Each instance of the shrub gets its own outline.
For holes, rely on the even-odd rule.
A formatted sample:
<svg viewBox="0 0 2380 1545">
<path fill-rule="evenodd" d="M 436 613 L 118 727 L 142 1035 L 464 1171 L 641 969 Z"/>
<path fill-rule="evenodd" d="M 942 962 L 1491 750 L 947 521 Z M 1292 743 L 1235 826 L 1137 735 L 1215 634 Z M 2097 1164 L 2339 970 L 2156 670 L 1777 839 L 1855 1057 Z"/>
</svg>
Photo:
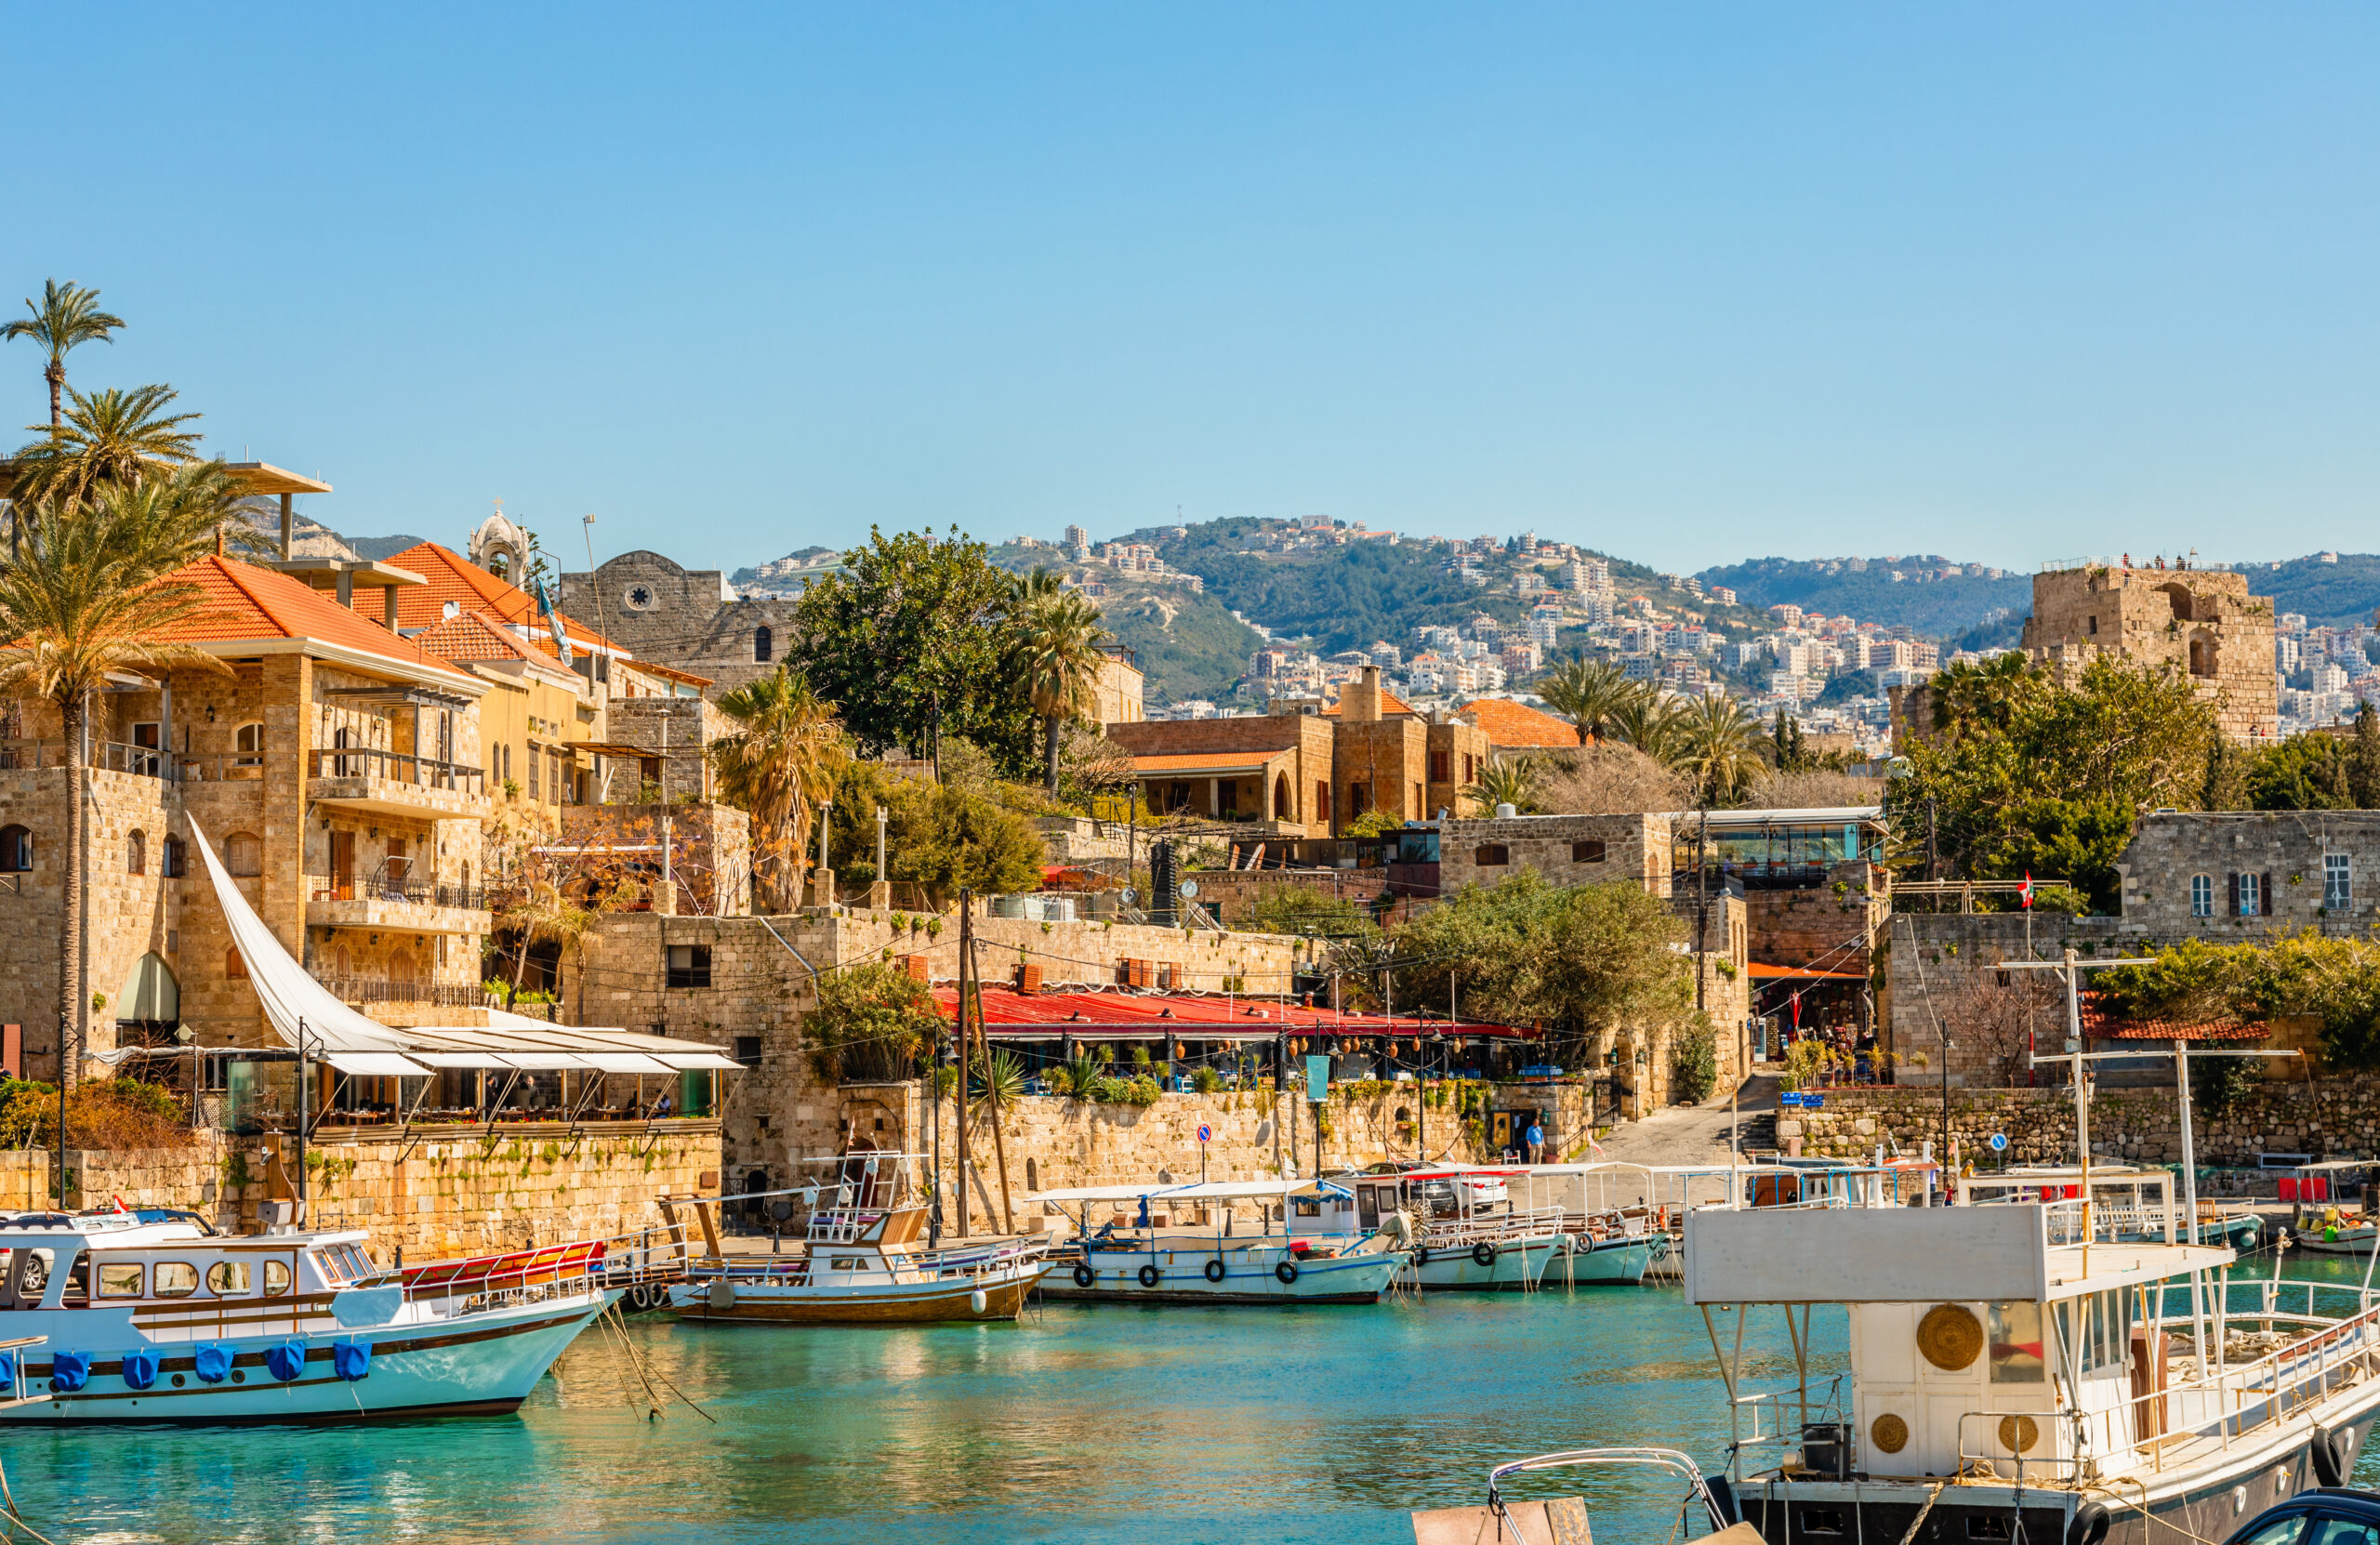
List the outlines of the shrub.
<svg viewBox="0 0 2380 1545">
<path fill-rule="evenodd" d="M 1680 1103 L 1698 1104 L 1711 1097 L 1718 1081 L 1716 1037 L 1708 1022 L 1693 1024 L 1680 1033 L 1674 1043 L 1674 1091 Z"/>
<path fill-rule="evenodd" d="M 121 1077 L 81 1082 L 68 1097 L 67 1146 L 72 1149 L 112 1150 L 188 1146 L 194 1142 L 181 1101 L 171 1092 L 138 1078 Z M 33 1081 L 0 1080 L 0 1143 L 12 1147 L 55 1147 L 57 1141 L 58 1093 L 56 1086 Z"/>
<path fill-rule="evenodd" d="M 830 1083 L 867 1080 L 893 1080 L 910 1077 L 945 1025 L 930 989 L 892 964 L 871 963 L 821 977 L 818 984 L 819 1004 L 803 1018 L 802 1045 L 819 1078 Z"/>
<path fill-rule="evenodd" d="M 1160 1088 L 1154 1077 L 1143 1074 L 1130 1079 L 1123 1086 L 1119 1102 L 1137 1106 L 1148 1106 L 1156 1104 L 1161 1097 Z"/>
<path fill-rule="evenodd" d="M 1223 1091 L 1225 1083 L 1221 1074 L 1212 1068 L 1203 1066 L 1195 1070 L 1191 1076 L 1192 1084 L 1197 1092 L 1203 1094 L 1213 1094 Z"/>
</svg>

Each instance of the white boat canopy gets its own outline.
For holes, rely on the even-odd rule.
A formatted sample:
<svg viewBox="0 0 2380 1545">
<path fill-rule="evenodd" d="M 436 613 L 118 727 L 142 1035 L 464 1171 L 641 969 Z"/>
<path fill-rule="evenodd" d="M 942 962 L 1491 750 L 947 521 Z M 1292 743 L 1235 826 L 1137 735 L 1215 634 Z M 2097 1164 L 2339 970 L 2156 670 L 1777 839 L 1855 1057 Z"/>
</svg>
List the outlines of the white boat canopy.
<svg viewBox="0 0 2380 1545">
<path fill-rule="evenodd" d="M 566 1070 L 666 1075 L 686 1070 L 734 1070 L 742 1066 L 712 1046 L 612 1028 L 562 1026 L 490 1008 L 485 1026 L 390 1027 L 375 1022 L 340 1000 L 295 960 L 234 885 L 194 819 L 191 827 L 216 894 L 266 1017 L 282 1042 L 354 1076 L 420 1076 L 443 1067 L 537 1071 Z"/>
<path fill-rule="evenodd" d="M 1042 1191 L 1032 1195 L 1027 1200 L 1059 1202 L 1131 1201 L 1144 1198 L 1172 1200 L 1210 1200 L 1284 1197 L 1315 1187 L 1315 1181 L 1296 1179 L 1252 1180 L 1111 1185 Z"/>
</svg>

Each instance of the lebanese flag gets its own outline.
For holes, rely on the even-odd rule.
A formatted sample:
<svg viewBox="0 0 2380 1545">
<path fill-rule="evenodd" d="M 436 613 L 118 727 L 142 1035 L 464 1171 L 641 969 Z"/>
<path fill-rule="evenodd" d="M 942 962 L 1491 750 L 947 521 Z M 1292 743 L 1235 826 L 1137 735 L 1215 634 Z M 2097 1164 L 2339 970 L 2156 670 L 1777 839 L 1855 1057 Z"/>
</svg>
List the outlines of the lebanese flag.
<svg viewBox="0 0 2380 1545">
<path fill-rule="evenodd" d="M 2033 883 L 2029 871 L 2018 891 L 2023 908 L 2030 908 L 2033 904 Z"/>
</svg>

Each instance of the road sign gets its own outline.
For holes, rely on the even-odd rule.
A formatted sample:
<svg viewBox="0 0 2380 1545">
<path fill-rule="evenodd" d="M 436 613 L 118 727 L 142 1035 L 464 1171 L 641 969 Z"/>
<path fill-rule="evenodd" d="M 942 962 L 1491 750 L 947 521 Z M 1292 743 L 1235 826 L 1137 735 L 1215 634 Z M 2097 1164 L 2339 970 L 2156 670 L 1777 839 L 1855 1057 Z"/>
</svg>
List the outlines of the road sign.
<svg viewBox="0 0 2380 1545">
<path fill-rule="evenodd" d="M 1197 1140 L 1203 1144 L 1211 1141 L 1212 1135 L 1210 1126 L 1202 1123 L 1197 1129 Z"/>
<path fill-rule="evenodd" d="M 1309 1102 L 1319 1103 L 1328 1099 L 1330 1073 L 1330 1060 L 1328 1056 L 1309 1055 L 1304 1059 L 1306 1066 L 1305 1097 Z"/>
<path fill-rule="evenodd" d="M 2010 1144 L 2005 1133 L 1994 1132 L 1989 1138 L 1989 1145 L 1996 1152 L 2004 1152 Z"/>
</svg>

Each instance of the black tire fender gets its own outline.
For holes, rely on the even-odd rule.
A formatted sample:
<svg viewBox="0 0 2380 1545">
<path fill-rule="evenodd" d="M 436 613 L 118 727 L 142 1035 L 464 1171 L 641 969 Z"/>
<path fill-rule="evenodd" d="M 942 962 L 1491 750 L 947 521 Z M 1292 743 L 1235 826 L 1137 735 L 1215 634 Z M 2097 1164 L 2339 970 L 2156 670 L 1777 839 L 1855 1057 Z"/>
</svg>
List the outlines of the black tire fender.
<svg viewBox="0 0 2380 1545">
<path fill-rule="evenodd" d="M 2352 1426 L 2318 1431 L 2309 1443 L 2309 1458 L 2316 1479 L 2323 1488 L 2343 1487 L 2351 1472 L 2356 1434 Z"/>
<path fill-rule="evenodd" d="M 1136 1274 L 1140 1285 L 1145 1288 L 1152 1288 L 1157 1286 L 1162 1277 L 1162 1272 L 1153 1263 L 1144 1263 L 1138 1270 Z"/>
<path fill-rule="evenodd" d="M 1299 1267 L 1293 1260 L 1283 1260 L 1275 1266 L 1275 1275 L 1284 1285 L 1292 1285 L 1298 1280 Z"/>
<path fill-rule="evenodd" d="M 2078 1509 L 2069 1524 L 2065 1538 L 2065 1545 L 2100 1545 L 2107 1535 L 2111 1522 L 2111 1512 L 2106 1505 L 2094 1501 L 2085 1503 Z"/>
<path fill-rule="evenodd" d="M 1725 1475 L 1714 1475 L 1707 1478 L 1705 1484 L 1714 1508 L 1720 1516 L 1718 1521 L 1721 1528 L 1743 1521 L 1730 1482 Z"/>
<path fill-rule="evenodd" d="M 1091 1288 L 1096 1281 L 1096 1272 L 1085 1262 L 1077 1262 L 1072 1269 L 1072 1280 L 1078 1288 Z"/>
<path fill-rule="evenodd" d="M 1425 1245 L 1416 1247 L 1412 1254 L 1412 1263 L 1417 1269 L 1425 1266 L 1431 1258 L 1430 1248 Z"/>
<path fill-rule="evenodd" d="M 1214 1258 L 1207 1261 L 1202 1271 L 1206 1280 L 1210 1283 L 1220 1283 L 1224 1279 L 1226 1269 L 1221 1258 Z"/>
<path fill-rule="evenodd" d="M 1474 1246 L 1471 1252 L 1472 1259 L 1482 1267 L 1491 1267 L 1497 1257 L 1497 1250 L 1493 1242 L 1482 1241 Z"/>
</svg>

